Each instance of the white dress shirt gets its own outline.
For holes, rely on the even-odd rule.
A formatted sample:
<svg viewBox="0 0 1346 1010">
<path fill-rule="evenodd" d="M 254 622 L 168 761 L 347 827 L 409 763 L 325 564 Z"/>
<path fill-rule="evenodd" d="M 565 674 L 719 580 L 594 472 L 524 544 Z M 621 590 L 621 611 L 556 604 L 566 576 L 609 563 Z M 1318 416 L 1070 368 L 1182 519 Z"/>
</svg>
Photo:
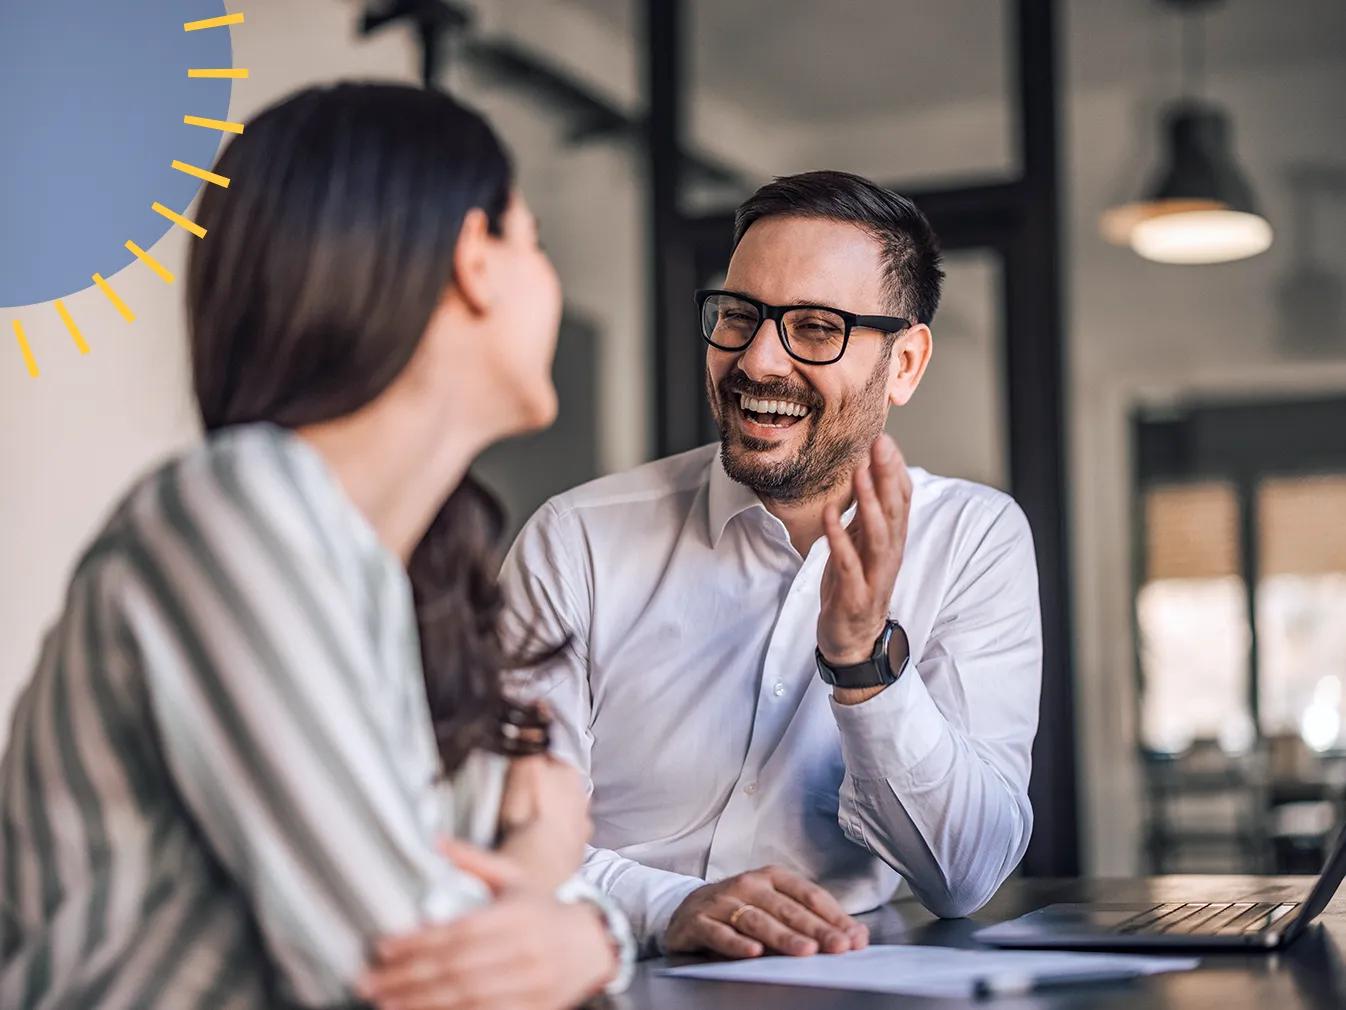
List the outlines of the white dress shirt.
<svg viewBox="0 0 1346 1010">
<path fill-rule="evenodd" d="M 594 834 L 583 873 L 625 910 L 647 952 L 659 943 L 680 901 L 703 884 L 771 863 L 790 868 L 828 888 L 852 914 L 891 900 L 903 877 L 929 910 L 947 917 L 969 914 L 987 901 L 1023 856 L 1033 824 L 1027 789 L 1039 705 L 1041 644 L 1037 578 L 1030 530 L 1020 508 L 1001 491 L 912 469 L 913 494 L 906 551 L 889 610 L 908 635 L 912 662 L 896 683 L 858 706 L 838 705 L 814 664 L 821 577 L 830 552 L 823 537 L 801 559 L 783 526 L 749 489 L 725 475 L 717 446 L 707 446 L 579 487 L 546 503 L 525 527 L 504 564 L 503 579 L 515 616 L 514 632 L 555 642 L 570 635 L 570 647 L 540 675 L 558 720 L 557 744 L 591 780 Z"/>
</svg>

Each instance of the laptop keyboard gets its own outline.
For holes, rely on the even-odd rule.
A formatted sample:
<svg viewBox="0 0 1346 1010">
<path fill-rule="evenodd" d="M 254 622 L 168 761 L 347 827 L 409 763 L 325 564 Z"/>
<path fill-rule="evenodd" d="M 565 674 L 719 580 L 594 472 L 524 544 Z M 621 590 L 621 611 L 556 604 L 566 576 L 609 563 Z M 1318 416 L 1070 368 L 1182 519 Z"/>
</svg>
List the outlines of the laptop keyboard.
<svg viewBox="0 0 1346 1010">
<path fill-rule="evenodd" d="M 1234 902 L 1230 903 L 1159 903 L 1115 927 L 1115 932 L 1128 935 L 1150 934 L 1213 936 L 1229 936 L 1260 933 L 1272 927 L 1298 907 L 1298 903 L 1271 903 Z"/>
</svg>

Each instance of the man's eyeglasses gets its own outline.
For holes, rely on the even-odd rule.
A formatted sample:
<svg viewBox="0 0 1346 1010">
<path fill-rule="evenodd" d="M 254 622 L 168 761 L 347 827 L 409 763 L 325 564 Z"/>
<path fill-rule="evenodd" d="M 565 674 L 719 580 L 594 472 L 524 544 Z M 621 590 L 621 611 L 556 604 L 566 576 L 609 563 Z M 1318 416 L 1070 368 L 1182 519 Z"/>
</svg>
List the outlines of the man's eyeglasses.
<svg viewBox="0 0 1346 1010">
<path fill-rule="evenodd" d="M 900 332 L 912 325 L 909 320 L 899 317 L 856 314 L 827 306 L 815 305 L 772 306 L 735 292 L 719 290 L 698 290 L 695 295 L 699 310 L 703 337 L 711 346 L 728 351 L 742 351 L 751 343 L 766 318 L 772 320 L 784 348 L 790 356 L 801 363 L 818 365 L 834 363 L 844 355 L 852 329 L 857 327 L 870 328 L 886 333 Z"/>
</svg>

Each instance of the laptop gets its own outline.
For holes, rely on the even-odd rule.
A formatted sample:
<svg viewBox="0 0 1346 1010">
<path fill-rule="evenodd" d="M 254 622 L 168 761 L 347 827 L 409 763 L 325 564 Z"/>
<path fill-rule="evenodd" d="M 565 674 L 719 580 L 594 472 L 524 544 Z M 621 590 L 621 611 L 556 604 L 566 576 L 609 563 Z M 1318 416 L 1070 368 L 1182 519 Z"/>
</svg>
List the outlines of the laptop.
<svg viewBox="0 0 1346 1010">
<path fill-rule="evenodd" d="M 1055 904 L 973 933 L 976 940 L 993 946 L 1015 948 L 1114 949 L 1174 949 L 1178 948 L 1233 949 L 1279 949 L 1291 943 L 1323 912 L 1346 875 L 1346 831 L 1344 827 L 1309 895 L 1300 902 L 1221 901 L 1136 904 Z"/>
</svg>

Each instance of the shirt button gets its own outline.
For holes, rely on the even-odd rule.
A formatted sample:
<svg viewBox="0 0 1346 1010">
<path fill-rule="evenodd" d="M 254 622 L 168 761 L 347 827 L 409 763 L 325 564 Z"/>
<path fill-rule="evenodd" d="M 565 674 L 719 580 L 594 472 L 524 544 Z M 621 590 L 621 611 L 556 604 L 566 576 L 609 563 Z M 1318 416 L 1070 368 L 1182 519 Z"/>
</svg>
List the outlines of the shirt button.
<svg viewBox="0 0 1346 1010">
<path fill-rule="evenodd" d="M 757 792 L 758 788 L 758 784 L 754 781 L 745 785 L 744 789 L 744 793 L 751 796 Z"/>
<path fill-rule="evenodd" d="M 776 681 L 772 688 L 772 692 L 774 696 L 779 698 L 784 694 L 786 689 L 785 684 L 781 681 Z"/>
</svg>

